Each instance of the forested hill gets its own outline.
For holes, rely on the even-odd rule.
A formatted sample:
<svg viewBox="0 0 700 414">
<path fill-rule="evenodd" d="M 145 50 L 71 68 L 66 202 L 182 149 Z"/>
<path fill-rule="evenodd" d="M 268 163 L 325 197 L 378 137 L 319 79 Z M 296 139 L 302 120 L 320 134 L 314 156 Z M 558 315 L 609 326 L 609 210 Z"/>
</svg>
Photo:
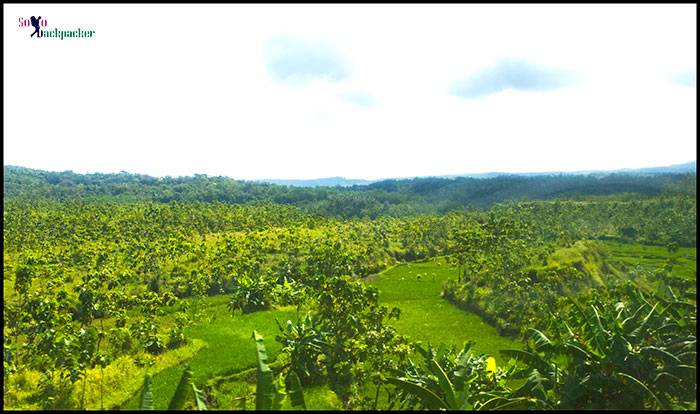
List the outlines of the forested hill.
<svg viewBox="0 0 700 414">
<path fill-rule="evenodd" d="M 161 178 L 129 173 L 107 174 L 79 174 L 71 172 L 52 172 L 4 165 L 4 196 L 8 198 L 22 197 L 55 199 L 102 199 L 112 201 L 152 201 L 156 202 L 191 201 L 234 203 L 268 202 L 295 205 L 306 211 L 343 217 L 395 215 L 429 212 L 441 212 L 468 207 L 486 208 L 495 203 L 513 200 L 584 198 L 618 195 L 633 197 L 653 196 L 662 194 L 696 196 L 696 173 L 675 174 L 669 173 L 651 174 L 563 175 L 535 176 L 506 175 L 490 178 L 421 178 L 394 180 L 385 180 L 367 185 L 347 187 L 295 187 L 199 175 L 191 177 Z"/>
</svg>

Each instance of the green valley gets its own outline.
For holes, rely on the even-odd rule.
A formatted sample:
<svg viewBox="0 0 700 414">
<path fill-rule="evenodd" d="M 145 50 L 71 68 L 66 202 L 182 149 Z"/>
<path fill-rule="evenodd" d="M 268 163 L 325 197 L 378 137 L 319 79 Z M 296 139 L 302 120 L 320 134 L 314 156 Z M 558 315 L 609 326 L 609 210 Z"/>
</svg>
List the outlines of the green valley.
<svg viewBox="0 0 700 414">
<path fill-rule="evenodd" d="M 104 193 L 104 187 L 83 187 L 83 196 L 56 196 L 72 187 L 50 175 L 8 170 L 13 191 L 4 201 L 4 402 L 7 409 L 311 409 L 562 409 L 583 408 L 692 409 L 695 405 L 696 299 L 695 198 L 677 188 L 660 194 L 590 196 L 498 203 L 482 207 L 417 212 L 430 196 L 399 188 L 405 209 L 388 211 L 377 188 L 353 189 L 357 203 L 332 206 L 329 199 L 349 197 L 348 189 L 313 187 L 302 204 L 274 202 L 270 195 L 282 188 L 267 184 L 249 184 L 237 190 L 249 195 L 264 189 L 268 195 L 234 203 L 200 199 L 199 190 L 209 179 L 183 183 L 191 200 L 151 200 L 140 184 L 116 175 L 109 183 L 126 188 L 125 196 Z M 14 192 L 30 182 L 33 190 L 22 196 Z"/>
</svg>

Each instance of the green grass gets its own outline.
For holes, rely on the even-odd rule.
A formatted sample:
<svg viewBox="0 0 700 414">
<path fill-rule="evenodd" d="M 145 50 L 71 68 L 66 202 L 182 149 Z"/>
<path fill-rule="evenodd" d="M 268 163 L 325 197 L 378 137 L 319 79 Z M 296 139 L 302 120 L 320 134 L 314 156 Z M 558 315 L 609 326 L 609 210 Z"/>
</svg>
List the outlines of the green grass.
<svg viewBox="0 0 700 414">
<path fill-rule="evenodd" d="M 186 345 L 153 358 L 153 365 L 147 367 L 137 364 L 133 355 L 125 355 L 118 358 L 102 370 L 98 367 L 88 369 L 85 377 L 81 378 L 71 387 L 69 395 L 64 400 L 64 404 L 70 402 L 71 406 L 77 407 L 81 404 L 83 388 L 83 378 L 88 378 L 85 390 L 85 409 L 90 410 L 97 410 L 103 406 L 107 409 L 120 405 L 129 399 L 142 386 L 144 375 L 148 372 L 153 373 L 165 370 L 177 365 L 191 357 L 204 346 L 203 341 L 193 340 Z M 8 391 L 5 396 L 5 403 L 9 409 L 36 410 L 41 410 L 46 396 L 42 396 L 40 384 L 41 374 L 34 370 L 24 370 L 18 374 L 9 377 Z M 101 397 L 104 389 L 104 398 Z"/>
<path fill-rule="evenodd" d="M 215 397 L 219 406 L 212 409 L 231 410 L 241 410 L 241 401 L 236 398 L 246 395 L 245 406 L 245 410 L 255 410 L 255 383 L 243 381 L 227 381 L 218 386 L 215 392 Z M 343 404 L 327 384 L 308 387 L 303 389 L 303 395 L 307 409 L 312 410 L 343 410 Z M 287 397 L 282 402 L 281 410 L 295 410 Z"/>
<path fill-rule="evenodd" d="M 601 244 L 607 253 L 610 261 L 621 270 L 627 269 L 629 270 L 638 265 L 649 270 L 661 269 L 665 267 L 669 259 L 675 260 L 676 263 L 672 265 L 671 273 L 681 277 L 694 280 L 696 277 L 696 248 L 681 247 L 675 252 L 670 252 L 666 247 L 645 245 L 634 243 L 623 243 L 612 241 L 600 241 Z"/>
<path fill-rule="evenodd" d="M 212 320 L 199 323 L 186 329 L 187 338 L 195 338 L 205 341 L 208 345 L 187 362 L 193 370 L 193 383 L 200 385 L 213 376 L 238 371 L 255 366 L 256 362 L 255 346 L 251 336 L 254 329 L 266 338 L 265 343 L 271 362 L 279 352 L 282 346 L 273 339 L 279 330 L 275 322 L 276 317 L 282 324 L 288 319 L 296 320 L 297 313 L 294 307 L 258 312 L 232 317 L 221 299 L 212 299 L 217 303 L 206 311 Z M 183 364 L 163 370 L 152 378 L 155 409 L 166 409 L 170 399 L 174 393 L 184 368 Z M 139 395 L 137 392 L 122 409 L 139 409 Z"/>
<path fill-rule="evenodd" d="M 499 359 L 499 355 L 495 355 L 497 350 L 504 349 L 523 348 L 519 342 L 499 335 L 495 329 L 478 316 L 458 308 L 440 297 L 443 284 L 447 279 L 456 277 L 456 269 L 448 265 L 443 257 L 420 263 L 410 263 L 397 266 L 385 272 L 377 279 L 367 283 L 379 289 L 380 293 L 379 297 L 382 304 L 391 307 L 397 306 L 401 311 L 400 320 L 390 322 L 399 332 L 414 340 L 436 345 L 440 343 L 461 347 L 465 341 L 471 340 L 475 341 L 474 350 L 478 353 L 487 353 Z"/>
<path fill-rule="evenodd" d="M 450 346 L 455 345 L 459 350 L 466 341 L 474 340 L 473 352 L 493 355 L 503 366 L 508 359 L 497 351 L 504 349 L 522 349 L 523 345 L 517 341 L 499 335 L 494 327 L 485 322 L 481 317 L 460 309 L 440 296 L 444 282 L 457 276 L 457 269 L 449 265 L 444 257 L 398 265 L 381 273 L 379 277 L 366 283 L 379 289 L 380 304 L 390 307 L 397 307 L 402 311 L 399 320 L 390 322 L 398 332 L 407 336 L 412 340 L 435 345 L 444 344 Z M 387 403 L 386 389 L 381 389 L 378 408 L 382 409 Z M 366 385 L 363 392 L 369 397 L 373 398 L 376 387 Z M 522 380 L 515 380 L 509 385 L 513 387 L 521 386 Z"/>
</svg>

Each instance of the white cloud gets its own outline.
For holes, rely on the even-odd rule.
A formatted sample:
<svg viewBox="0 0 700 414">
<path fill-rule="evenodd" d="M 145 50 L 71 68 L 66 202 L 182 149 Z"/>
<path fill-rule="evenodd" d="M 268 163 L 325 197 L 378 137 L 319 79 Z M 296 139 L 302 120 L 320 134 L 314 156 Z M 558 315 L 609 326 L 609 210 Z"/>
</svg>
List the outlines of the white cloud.
<svg viewBox="0 0 700 414">
<path fill-rule="evenodd" d="M 696 90 L 668 81 L 677 74 L 695 70 L 697 26 L 694 5 L 144 5 L 54 6 L 4 5 L 4 163 L 53 170 L 117 172 L 121 170 L 158 175 L 205 173 L 242 178 L 309 178 L 332 176 L 371 178 L 495 171 L 571 170 L 662 165 L 694 159 L 696 146 Z M 515 56 L 543 68 L 562 68 L 578 74 L 577 84 L 549 91 L 508 90 L 469 101 L 449 95 L 450 84 Z M 266 43 L 280 37 L 315 40 L 344 64 L 345 76 L 294 85 L 276 82 L 270 75 Z M 37 14 L 48 20 L 50 27 L 90 27 L 96 30 L 95 39 L 29 39 L 30 28 L 18 28 L 18 18 Z"/>
</svg>

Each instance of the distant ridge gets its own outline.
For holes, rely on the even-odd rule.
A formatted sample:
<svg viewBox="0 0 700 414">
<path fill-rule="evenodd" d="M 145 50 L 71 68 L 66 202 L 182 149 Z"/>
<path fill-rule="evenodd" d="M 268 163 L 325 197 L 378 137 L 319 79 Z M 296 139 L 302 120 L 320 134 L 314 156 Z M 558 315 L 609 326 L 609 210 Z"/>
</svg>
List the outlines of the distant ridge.
<svg viewBox="0 0 700 414">
<path fill-rule="evenodd" d="M 254 181 L 282 185 L 304 187 L 331 186 L 330 187 L 340 186 L 343 187 L 358 185 L 367 185 L 376 181 L 360 179 L 348 179 L 341 177 L 331 177 L 329 178 L 322 178 L 305 180 L 299 179 L 270 179 L 256 180 Z"/>
<path fill-rule="evenodd" d="M 427 176 L 414 176 L 387 178 L 373 180 L 359 179 L 350 179 L 342 177 L 332 177 L 312 179 L 274 179 L 242 180 L 229 177 L 217 176 L 241 182 L 262 183 L 296 187 L 346 187 L 365 186 L 386 181 L 398 181 L 431 178 L 443 179 L 466 178 L 474 178 L 485 179 L 505 176 L 516 177 L 535 177 L 561 175 L 566 176 L 584 175 L 603 176 L 614 174 L 645 175 L 651 175 L 669 173 L 673 174 L 696 173 L 696 160 L 687 163 L 656 167 L 649 167 L 634 169 L 598 170 L 592 170 L 569 172 L 558 171 L 542 172 L 511 173 L 505 172 L 469 173 L 453 175 Z M 48 171 L 12 165 L 4 165 L 4 171 L 33 171 L 43 173 L 53 173 Z M 107 176 L 115 174 L 103 173 L 96 173 L 78 174 L 71 171 L 60 172 L 56 171 L 54 173 L 68 173 L 87 176 Z M 136 173 L 132 175 L 148 179 L 160 180 L 167 179 L 173 179 L 173 177 L 157 177 Z M 201 176 L 208 176 L 205 174 L 194 174 L 194 177 Z M 120 174 L 129 174 L 123 170 Z"/>
<path fill-rule="evenodd" d="M 687 163 L 656 167 L 649 167 L 634 169 L 629 168 L 612 170 L 589 170 L 570 172 L 555 171 L 543 172 L 510 173 L 506 172 L 493 172 L 464 174 L 450 175 L 428 176 L 433 178 L 456 178 L 460 177 L 475 178 L 491 178 L 501 176 L 524 176 L 528 177 L 554 175 L 605 175 L 614 173 L 641 174 L 682 173 L 696 172 L 696 161 L 692 161 Z M 374 180 L 354 179 L 347 179 L 343 177 L 336 177 L 312 179 L 305 180 L 301 179 L 274 179 L 252 180 L 254 181 L 282 185 L 302 187 L 313 187 L 326 186 L 333 187 L 337 186 L 344 187 L 369 185 L 370 184 L 387 180 L 399 180 L 419 178 L 426 178 L 427 176 L 414 176 L 412 177 L 388 178 Z"/>
<path fill-rule="evenodd" d="M 79 174 L 71 171 L 53 172 L 6 165 L 3 169 L 3 195 L 7 198 L 43 198 L 55 200 L 98 200 L 123 202 L 150 201 L 161 203 L 180 202 L 217 202 L 231 204 L 268 203 L 294 205 L 305 211 L 344 217 L 391 215 L 438 212 L 467 208 L 486 208 L 497 203 L 521 200 L 540 200 L 619 196 L 625 197 L 652 196 L 662 194 L 688 196 L 696 196 L 696 172 L 684 172 L 692 169 L 693 163 L 682 168 L 675 166 L 659 168 L 649 168 L 612 172 L 577 173 L 497 174 L 493 178 L 483 173 L 482 178 L 466 177 L 427 177 L 390 179 L 359 185 L 350 183 L 367 180 L 348 180 L 337 177 L 330 179 L 335 186 L 320 187 L 322 180 L 284 180 L 314 186 L 306 187 L 240 180 L 222 176 L 210 177 L 204 174 L 180 177 L 156 177 L 125 172 Z"/>
<path fill-rule="evenodd" d="M 696 172 L 696 161 L 685 163 L 662 167 L 655 167 L 643 168 L 629 171 L 633 172 L 648 173 L 679 173 Z M 617 170 L 620 172 L 629 172 L 625 169 L 623 170 Z"/>
<path fill-rule="evenodd" d="M 552 175 L 603 175 L 615 173 L 643 174 L 672 173 L 681 173 L 696 172 L 696 161 L 692 161 L 687 163 L 656 167 L 649 167 L 634 169 L 627 168 L 611 170 L 586 170 L 570 172 L 557 171 L 545 172 L 512 173 L 500 172 L 478 173 L 473 174 L 451 175 L 440 176 L 439 178 L 452 178 L 459 177 L 482 178 L 490 178 L 498 176 L 507 175 L 533 176 Z"/>
</svg>

